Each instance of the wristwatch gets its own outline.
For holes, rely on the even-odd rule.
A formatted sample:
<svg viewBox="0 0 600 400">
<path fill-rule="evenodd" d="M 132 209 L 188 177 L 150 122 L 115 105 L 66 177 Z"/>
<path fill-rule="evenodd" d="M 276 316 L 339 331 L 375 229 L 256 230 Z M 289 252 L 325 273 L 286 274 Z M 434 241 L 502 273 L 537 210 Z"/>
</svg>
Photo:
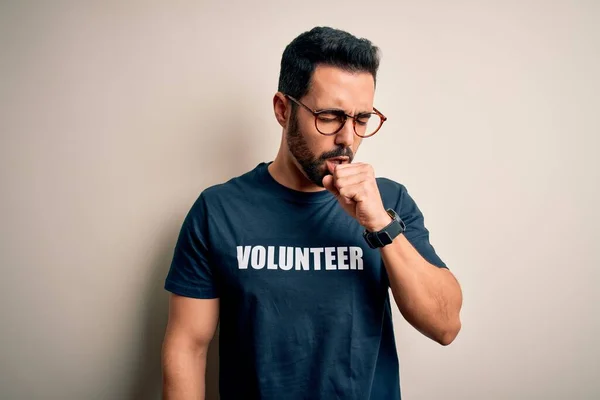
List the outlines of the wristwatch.
<svg viewBox="0 0 600 400">
<path fill-rule="evenodd" d="M 376 248 L 380 248 L 392 243 L 395 237 L 405 231 L 406 227 L 404 223 L 393 209 L 387 209 L 386 211 L 393 221 L 381 230 L 376 232 L 364 231 L 363 236 L 370 248 L 374 249 Z"/>
</svg>

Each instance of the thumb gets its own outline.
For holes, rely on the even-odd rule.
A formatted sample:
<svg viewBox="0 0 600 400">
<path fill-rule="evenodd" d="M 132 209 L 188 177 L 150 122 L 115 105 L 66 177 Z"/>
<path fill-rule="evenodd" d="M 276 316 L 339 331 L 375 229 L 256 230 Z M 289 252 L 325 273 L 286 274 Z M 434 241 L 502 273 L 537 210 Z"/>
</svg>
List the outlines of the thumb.
<svg viewBox="0 0 600 400">
<path fill-rule="evenodd" d="M 340 195 L 339 194 L 334 184 L 334 179 L 332 175 L 327 175 L 323 178 L 322 182 L 324 187 L 330 192 L 336 196 Z"/>
</svg>

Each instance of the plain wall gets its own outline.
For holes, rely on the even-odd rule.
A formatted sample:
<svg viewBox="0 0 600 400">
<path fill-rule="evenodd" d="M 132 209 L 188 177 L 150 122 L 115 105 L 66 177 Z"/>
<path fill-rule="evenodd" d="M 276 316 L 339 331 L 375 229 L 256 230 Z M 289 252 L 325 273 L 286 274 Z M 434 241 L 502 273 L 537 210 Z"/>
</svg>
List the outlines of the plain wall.
<svg viewBox="0 0 600 400">
<path fill-rule="evenodd" d="M 356 159 L 373 164 L 377 173 L 405 184 L 424 213 L 433 245 L 461 282 L 464 294 L 463 329 L 453 345 L 442 347 L 420 334 L 394 313 L 403 393 L 406 399 L 600 399 L 599 301 L 600 151 L 600 3 L 596 1 L 376 1 L 210 2 L 176 1 L 2 2 L 0 8 L 0 217 L 0 399 L 158 399 L 160 395 L 160 349 L 167 317 L 167 299 L 163 285 L 182 220 L 201 191 L 274 158 L 282 132 L 271 111 L 283 48 L 297 35 L 317 25 L 330 25 L 370 39 L 383 50 L 375 106 L 390 118 L 381 132 L 364 142 Z M 208 399 L 216 399 L 216 357 L 212 349 Z"/>
</svg>

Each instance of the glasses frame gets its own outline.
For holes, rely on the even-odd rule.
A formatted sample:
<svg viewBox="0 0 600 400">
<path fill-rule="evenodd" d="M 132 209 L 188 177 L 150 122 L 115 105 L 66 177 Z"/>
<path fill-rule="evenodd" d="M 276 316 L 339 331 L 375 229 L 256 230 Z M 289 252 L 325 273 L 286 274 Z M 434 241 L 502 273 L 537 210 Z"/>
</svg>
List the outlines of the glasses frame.
<svg viewBox="0 0 600 400">
<path fill-rule="evenodd" d="M 387 119 L 381 112 L 374 107 L 373 108 L 374 111 L 369 113 L 362 113 L 359 115 L 363 116 L 366 114 L 374 114 L 380 116 L 380 123 L 376 130 L 372 133 L 367 135 L 361 135 L 357 132 L 356 127 L 356 123 L 358 116 L 354 116 L 347 114 L 342 110 L 338 109 L 332 109 L 314 110 L 298 100 L 288 94 L 283 95 L 298 105 L 303 107 L 307 110 L 312 113 L 315 119 L 315 127 L 320 134 L 327 136 L 331 136 L 335 135 L 342 130 L 346 123 L 349 117 L 353 122 L 353 127 L 354 133 L 358 136 L 362 138 L 366 138 L 371 137 L 377 133 L 381 128 L 383 124 Z M 323 133 L 318 127 L 318 115 L 325 113 L 330 113 L 335 112 L 341 116 L 343 113 L 344 119 L 341 125 L 335 132 L 331 133 Z"/>
</svg>

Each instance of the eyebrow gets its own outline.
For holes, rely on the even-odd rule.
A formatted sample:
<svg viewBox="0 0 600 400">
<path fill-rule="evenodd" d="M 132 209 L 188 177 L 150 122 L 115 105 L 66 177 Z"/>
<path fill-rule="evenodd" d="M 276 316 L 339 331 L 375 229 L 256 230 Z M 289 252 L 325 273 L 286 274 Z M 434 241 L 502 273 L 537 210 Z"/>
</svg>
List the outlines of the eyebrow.
<svg viewBox="0 0 600 400">
<path fill-rule="evenodd" d="M 322 109 L 315 109 L 315 112 L 324 112 L 326 111 L 338 113 L 342 113 L 346 114 L 345 110 L 344 110 L 337 108 L 324 108 Z M 354 116 L 366 114 L 371 114 L 375 111 L 373 110 L 369 111 L 360 111 L 355 114 L 354 115 Z"/>
</svg>

